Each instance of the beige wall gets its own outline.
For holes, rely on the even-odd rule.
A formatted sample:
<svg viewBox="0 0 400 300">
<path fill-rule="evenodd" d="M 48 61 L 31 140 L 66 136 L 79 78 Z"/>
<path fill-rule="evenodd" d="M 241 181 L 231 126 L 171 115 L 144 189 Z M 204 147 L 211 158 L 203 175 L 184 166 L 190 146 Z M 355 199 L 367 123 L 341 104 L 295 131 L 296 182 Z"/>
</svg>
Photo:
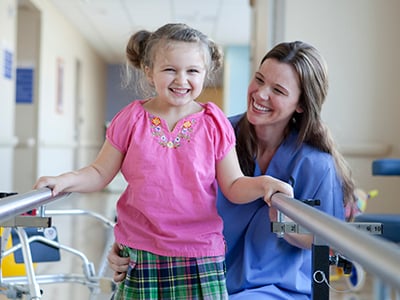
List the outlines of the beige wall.
<svg viewBox="0 0 400 300">
<path fill-rule="evenodd" d="M 221 87 L 207 87 L 209 88 L 204 88 L 203 92 L 201 94 L 198 98 L 197 100 L 200 102 L 213 102 L 219 106 L 219 108 L 223 109 L 223 88 Z"/>
<path fill-rule="evenodd" d="M 396 33 L 400 25 L 398 14 L 400 10 L 400 2 L 396 0 L 379 1 L 371 0 L 337 0 L 333 1 L 307 0 L 298 1 L 292 0 L 258 0 L 257 25 L 267 31 L 256 51 L 259 55 L 271 47 L 273 42 L 301 40 L 311 43 L 320 50 L 328 62 L 330 79 L 330 88 L 328 98 L 323 110 L 323 117 L 331 129 L 342 151 L 345 155 L 353 170 L 358 187 L 368 190 L 379 189 L 379 196 L 368 203 L 367 212 L 400 213 L 400 202 L 397 198 L 399 191 L 400 177 L 376 177 L 371 175 L 372 160 L 387 156 L 400 157 L 400 138 L 398 133 L 400 104 L 398 91 L 400 62 L 398 51 L 400 44 L 400 35 Z M 275 28 L 274 34 L 269 33 L 270 28 Z"/>
</svg>

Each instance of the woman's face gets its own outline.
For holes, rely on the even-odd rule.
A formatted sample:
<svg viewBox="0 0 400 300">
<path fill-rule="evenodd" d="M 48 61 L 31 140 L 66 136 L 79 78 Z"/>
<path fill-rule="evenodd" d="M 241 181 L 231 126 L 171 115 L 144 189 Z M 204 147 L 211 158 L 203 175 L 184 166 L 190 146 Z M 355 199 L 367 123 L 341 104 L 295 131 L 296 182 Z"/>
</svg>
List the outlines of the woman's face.
<svg viewBox="0 0 400 300">
<path fill-rule="evenodd" d="M 299 104 L 299 99 L 301 92 L 298 75 L 292 66 L 288 64 L 280 62 L 274 59 L 266 59 L 262 64 L 251 81 L 248 88 L 247 117 L 250 123 L 256 126 L 271 126 L 279 128 L 283 130 L 291 119 L 294 112 L 302 113 L 302 110 Z"/>
</svg>

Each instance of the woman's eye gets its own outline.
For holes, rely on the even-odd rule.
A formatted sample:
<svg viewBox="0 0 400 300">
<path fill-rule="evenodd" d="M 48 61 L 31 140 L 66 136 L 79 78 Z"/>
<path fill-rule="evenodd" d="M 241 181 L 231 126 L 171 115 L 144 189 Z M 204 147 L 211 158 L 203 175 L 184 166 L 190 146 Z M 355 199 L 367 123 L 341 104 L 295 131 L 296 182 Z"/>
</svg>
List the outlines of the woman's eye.
<svg viewBox="0 0 400 300">
<path fill-rule="evenodd" d="M 259 77 L 255 77 L 255 81 L 260 84 L 263 84 L 264 83 L 263 79 L 262 79 Z"/>
<path fill-rule="evenodd" d="M 281 90 L 277 88 L 274 88 L 274 92 L 278 94 L 284 95 L 284 92 Z"/>
</svg>

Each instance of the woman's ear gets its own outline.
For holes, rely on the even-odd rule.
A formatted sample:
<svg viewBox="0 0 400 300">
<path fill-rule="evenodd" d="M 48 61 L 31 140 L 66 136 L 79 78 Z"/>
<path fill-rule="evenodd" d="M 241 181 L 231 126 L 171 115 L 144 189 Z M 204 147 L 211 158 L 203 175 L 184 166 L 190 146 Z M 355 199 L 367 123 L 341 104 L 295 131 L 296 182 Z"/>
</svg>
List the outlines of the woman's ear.
<svg viewBox="0 0 400 300">
<path fill-rule="evenodd" d="M 299 113 L 303 113 L 304 112 L 303 108 L 299 105 L 297 105 L 295 112 L 301 114 Z"/>
</svg>

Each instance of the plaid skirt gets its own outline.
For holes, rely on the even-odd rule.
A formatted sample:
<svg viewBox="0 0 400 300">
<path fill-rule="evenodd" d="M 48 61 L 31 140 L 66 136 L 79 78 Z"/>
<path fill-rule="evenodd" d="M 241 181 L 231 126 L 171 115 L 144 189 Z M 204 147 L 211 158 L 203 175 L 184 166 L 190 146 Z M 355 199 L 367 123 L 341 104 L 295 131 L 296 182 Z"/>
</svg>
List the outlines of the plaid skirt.
<svg viewBox="0 0 400 300">
<path fill-rule="evenodd" d="M 127 273 L 126 279 L 118 285 L 117 290 L 113 296 L 113 300 L 144 299 L 148 300 L 155 299 L 180 299 L 184 300 L 191 299 L 202 299 L 217 300 L 228 299 L 225 278 L 225 265 L 224 256 L 196 258 L 184 257 L 171 257 L 161 256 L 145 251 L 128 248 L 124 248 L 129 254 L 131 261 Z"/>
</svg>

